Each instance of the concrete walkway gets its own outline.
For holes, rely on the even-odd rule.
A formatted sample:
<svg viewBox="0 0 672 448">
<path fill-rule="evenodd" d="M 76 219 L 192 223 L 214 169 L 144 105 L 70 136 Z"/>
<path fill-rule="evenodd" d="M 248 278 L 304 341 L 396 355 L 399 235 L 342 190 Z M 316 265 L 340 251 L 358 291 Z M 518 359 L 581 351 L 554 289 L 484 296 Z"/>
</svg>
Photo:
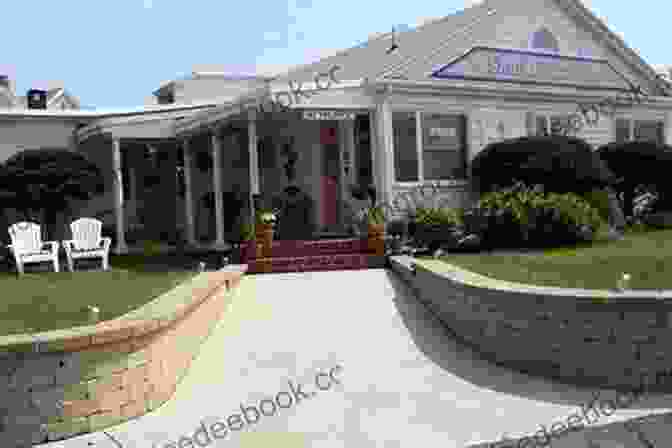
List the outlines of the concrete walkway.
<svg viewBox="0 0 672 448">
<path fill-rule="evenodd" d="M 453 341 L 447 332 L 391 273 L 379 270 L 246 276 L 222 319 L 204 345 L 185 379 L 179 384 L 174 398 L 155 412 L 105 431 L 122 445 L 118 445 L 104 432 L 42 445 L 47 448 L 262 447 L 424 447 L 461 448 L 510 437 L 530 435 L 557 422 L 567 423 L 567 417 L 591 401 L 592 391 L 532 378 L 485 362 L 469 350 Z M 593 425 L 606 427 L 571 434 L 553 441 L 553 448 L 588 447 L 586 435 L 598 442 L 601 448 L 646 447 L 618 421 L 638 416 L 669 411 L 672 406 L 672 397 L 644 398 L 627 410 L 620 410 L 610 417 L 601 416 Z M 644 435 L 658 447 L 670 445 L 669 418 L 660 418 L 654 423 L 643 423 Z M 262 399 L 275 397 L 282 408 L 272 414 L 271 402 L 260 405 L 262 414 L 250 425 L 232 416 L 241 413 L 240 405 L 259 407 Z M 210 428 L 217 420 L 230 426 L 226 434 L 219 425 L 219 441 L 210 434 L 197 434 L 196 442 L 178 441 L 183 436 L 191 437 L 203 421 Z M 290 390 L 302 383 L 304 393 L 313 396 L 296 401 L 302 394 Z M 613 392 L 601 391 L 599 400 L 616 397 Z M 247 420 L 254 421 L 254 412 L 248 409 Z"/>
</svg>

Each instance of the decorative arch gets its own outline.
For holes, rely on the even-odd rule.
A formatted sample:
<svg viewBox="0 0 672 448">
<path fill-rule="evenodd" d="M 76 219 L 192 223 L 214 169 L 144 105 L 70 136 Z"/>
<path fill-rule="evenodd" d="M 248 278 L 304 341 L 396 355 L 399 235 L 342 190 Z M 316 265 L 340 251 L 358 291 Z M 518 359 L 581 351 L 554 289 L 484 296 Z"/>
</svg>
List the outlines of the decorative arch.
<svg viewBox="0 0 672 448">
<path fill-rule="evenodd" d="M 530 47 L 534 49 L 539 49 L 548 50 L 556 52 L 559 52 L 559 45 L 558 41 L 554 35 L 545 27 L 541 27 L 541 28 L 533 33 L 530 38 Z"/>
</svg>

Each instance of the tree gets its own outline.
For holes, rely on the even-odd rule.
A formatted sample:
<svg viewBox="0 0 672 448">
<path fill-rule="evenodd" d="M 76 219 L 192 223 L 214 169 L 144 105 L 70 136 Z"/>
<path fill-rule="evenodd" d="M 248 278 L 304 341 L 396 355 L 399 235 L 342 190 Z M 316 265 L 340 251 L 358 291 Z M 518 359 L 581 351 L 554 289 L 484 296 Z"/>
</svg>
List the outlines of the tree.
<svg viewBox="0 0 672 448">
<path fill-rule="evenodd" d="M 49 235 L 53 234 L 58 213 L 66 210 L 71 199 L 87 200 L 97 193 L 104 192 L 104 184 L 101 170 L 81 154 L 64 149 L 50 148 L 23 150 L 11 157 L 0 166 L 0 208 L 14 208 L 23 213 L 26 219 L 30 219 L 30 212 L 38 211 L 43 213 L 45 222 L 40 224 L 45 225 Z"/>
</svg>

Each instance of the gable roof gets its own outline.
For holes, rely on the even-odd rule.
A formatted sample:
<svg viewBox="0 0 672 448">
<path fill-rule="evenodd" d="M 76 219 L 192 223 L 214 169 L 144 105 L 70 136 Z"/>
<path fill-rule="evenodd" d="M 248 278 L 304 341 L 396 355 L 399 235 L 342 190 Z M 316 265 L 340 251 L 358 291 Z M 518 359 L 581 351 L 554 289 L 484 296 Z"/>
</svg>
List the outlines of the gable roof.
<svg viewBox="0 0 672 448">
<path fill-rule="evenodd" d="M 427 76 L 436 61 L 449 61 L 463 54 L 474 46 L 486 43 L 478 41 L 477 37 L 479 29 L 497 26 L 498 17 L 506 13 L 506 0 L 485 0 L 479 4 L 408 31 L 395 33 L 395 40 L 400 48 L 388 55 L 386 51 L 392 45 L 392 33 L 383 34 L 359 45 L 313 63 L 300 66 L 276 78 L 276 82 L 286 83 L 293 81 L 300 83 L 312 82 L 315 73 L 327 73 L 331 67 L 337 65 L 341 67 L 334 75 L 337 80 L 347 80 L 364 79 L 375 80 L 396 79 L 429 80 Z M 643 78 L 648 80 L 656 95 L 664 93 L 664 84 L 650 66 L 618 36 L 613 32 L 578 0 L 553 0 L 565 11 L 585 26 L 591 29 L 595 35 L 633 67 Z"/>
<path fill-rule="evenodd" d="M 425 52 L 437 42 L 437 36 L 445 35 L 447 30 L 453 30 L 462 28 L 477 18 L 487 13 L 489 0 L 485 2 L 428 23 L 407 31 L 395 33 L 395 40 L 400 49 L 390 54 L 385 53 L 392 43 L 392 32 L 386 33 L 373 37 L 361 44 L 315 62 L 303 65 L 277 77 L 274 81 L 283 83 L 293 81 L 301 83 L 313 81 L 315 73 L 327 73 L 330 68 L 337 65 L 342 68 L 333 75 L 336 79 L 351 80 L 367 78 L 375 78 L 383 70 L 407 59 L 406 54 L 411 55 Z"/>
</svg>

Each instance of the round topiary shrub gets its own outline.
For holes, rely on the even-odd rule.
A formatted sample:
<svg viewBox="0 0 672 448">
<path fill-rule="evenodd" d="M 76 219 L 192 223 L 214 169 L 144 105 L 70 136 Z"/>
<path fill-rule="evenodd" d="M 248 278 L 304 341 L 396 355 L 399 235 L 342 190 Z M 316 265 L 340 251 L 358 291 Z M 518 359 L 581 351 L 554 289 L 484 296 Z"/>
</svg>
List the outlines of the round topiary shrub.
<svg viewBox="0 0 672 448">
<path fill-rule="evenodd" d="M 578 137 L 556 136 L 539 136 L 515 138 L 493 143 L 485 147 L 474 159 L 472 163 L 473 188 L 482 193 L 493 191 L 500 187 L 509 187 L 520 181 L 529 185 L 542 184 L 546 191 L 581 193 L 616 184 L 617 178 L 600 158 L 594 153 L 590 144 Z"/>
</svg>

